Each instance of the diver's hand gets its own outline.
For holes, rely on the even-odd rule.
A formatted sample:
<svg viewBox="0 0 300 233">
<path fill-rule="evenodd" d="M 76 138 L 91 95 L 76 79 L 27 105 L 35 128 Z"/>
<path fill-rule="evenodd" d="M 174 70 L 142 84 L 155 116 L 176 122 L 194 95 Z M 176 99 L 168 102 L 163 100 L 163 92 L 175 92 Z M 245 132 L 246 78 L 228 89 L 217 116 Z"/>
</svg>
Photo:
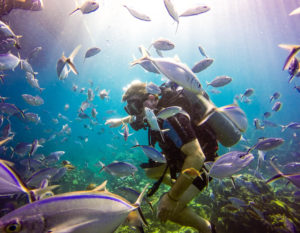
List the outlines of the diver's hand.
<svg viewBox="0 0 300 233">
<path fill-rule="evenodd" d="M 157 215 L 157 216 L 162 222 L 166 222 L 174 213 L 177 207 L 178 203 L 178 201 L 172 200 L 168 195 L 168 193 L 164 194 L 159 204 Z"/>
</svg>

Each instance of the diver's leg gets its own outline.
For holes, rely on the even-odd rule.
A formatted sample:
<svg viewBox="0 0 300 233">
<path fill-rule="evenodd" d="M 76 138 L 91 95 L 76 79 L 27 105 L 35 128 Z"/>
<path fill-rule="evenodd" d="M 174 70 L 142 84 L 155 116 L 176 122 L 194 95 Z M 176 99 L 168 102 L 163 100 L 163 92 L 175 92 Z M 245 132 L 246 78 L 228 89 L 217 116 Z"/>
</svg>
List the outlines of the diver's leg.
<svg viewBox="0 0 300 233">
<path fill-rule="evenodd" d="M 185 192 L 180 199 L 174 215 L 169 219 L 174 222 L 184 226 L 188 226 L 196 228 L 199 232 L 207 233 L 211 233 L 210 222 L 206 220 L 198 215 L 189 207 L 187 207 L 187 205 L 190 201 L 194 199 L 196 195 L 198 195 L 200 191 L 199 190 L 196 186 L 192 185 L 185 191 Z"/>
</svg>

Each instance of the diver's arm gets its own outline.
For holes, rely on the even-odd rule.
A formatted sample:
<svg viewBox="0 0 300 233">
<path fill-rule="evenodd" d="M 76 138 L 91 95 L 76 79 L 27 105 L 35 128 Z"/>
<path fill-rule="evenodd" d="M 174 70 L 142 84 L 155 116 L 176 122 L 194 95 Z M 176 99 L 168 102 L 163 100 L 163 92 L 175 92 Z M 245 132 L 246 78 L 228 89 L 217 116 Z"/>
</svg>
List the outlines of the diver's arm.
<svg viewBox="0 0 300 233">
<path fill-rule="evenodd" d="M 205 158 L 205 156 L 203 152 L 197 139 L 194 139 L 194 140 L 185 144 L 181 147 L 181 150 L 186 156 L 183 166 L 182 171 L 192 168 L 196 169 L 198 171 L 202 168 Z M 192 183 L 195 177 L 197 176 L 184 173 L 182 173 L 178 178 L 168 193 L 169 198 L 173 200 L 179 200 L 182 195 Z"/>
</svg>

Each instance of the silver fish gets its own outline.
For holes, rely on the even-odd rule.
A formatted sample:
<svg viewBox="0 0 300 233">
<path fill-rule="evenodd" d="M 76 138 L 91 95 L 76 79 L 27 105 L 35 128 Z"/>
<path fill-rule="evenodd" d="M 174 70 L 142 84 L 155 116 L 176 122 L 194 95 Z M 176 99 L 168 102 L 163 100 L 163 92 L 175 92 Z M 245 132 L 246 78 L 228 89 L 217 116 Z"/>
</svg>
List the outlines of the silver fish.
<svg viewBox="0 0 300 233">
<path fill-rule="evenodd" d="M 161 137 L 164 142 L 165 140 L 163 134 L 164 131 L 161 130 L 158 124 L 157 118 L 154 113 L 150 108 L 145 107 L 145 114 L 147 121 L 151 128 L 151 130 L 158 131 L 160 132 Z"/>
<path fill-rule="evenodd" d="M 82 5 L 78 7 L 73 11 L 69 14 L 71 15 L 77 11 L 80 10 L 83 14 L 87 14 L 95 11 L 99 8 L 99 3 L 95 2 L 97 1 L 92 0 L 88 0 L 86 1 L 82 4 Z"/>
<path fill-rule="evenodd" d="M 133 205 L 121 197 L 106 191 L 101 191 L 104 189 L 100 186 L 97 190 L 74 192 L 53 196 L 24 206 L 11 212 L 0 219 L 0 232 L 13 226 L 25 233 L 56 232 L 62 232 L 77 233 L 81 232 L 90 233 L 103 233 L 114 232 L 126 219 L 131 212 L 135 213 L 135 220 L 139 222 L 138 218 L 142 219 L 143 223 L 146 224 L 145 218 L 143 217 L 139 208 L 148 185 L 147 184 L 143 191 L 135 203 Z M 42 225 L 44 229 L 40 229 Z"/>
<path fill-rule="evenodd" d="M 134 165 L 127 162 L 121 162 L 117 161 L 113 162 L 110 164 L 105 166 L 104 164 L 99 161 L 99 162 L 102 166 L 100 172 L 104 171 L 114 176 L 123 177 L 129 176 L 130 175 L 134 175 L 135 172 L 137 172 L 137 168 Z"/>
<path fill-rule="evenodd" d="M 26 58 L 25 60 L 21 59 L 20 61 L 21 69 L 25 71 L 26 72 L 32 73 L 34 75 L 38 74 L 36 71 L 35 73 L 31 65 Z"/>
<path fill-rule="evenodd" d="M 8 53 L 2 54 L 0 54 L 0 71 L 9 70 L 14 70 L 18 66 L 20 62 L 20 58 L 16 57 L 16 56 L 9 52 Z"/>
<path fill-rule="evenodd" d="M 132 62 L 131 65 L 133 66 L 137 64 L 139 64 L 144 61 L 151 61 L 153 64 L 157 69 L 162 74 L 172 81 L 173 81 L 184 88 L 191 91 L 191 92 L 198 93 L 202 93 L 202 87 L 200 82 L 196 76 L 188 66 L 171 58 L 154 58 L 150 57 L 145 48 L 141 47 L 143 55 L 143 57 Z"/>
<path fill-rule="evenodd" d="M 65 57 L 63 52 L 61 57 L 57 62 L 56 71 L 57 69 L 57 75 L 59 78 L 65 66 L 68 65 L 72 72 L 77 75 L 78 73 L 78 72 L 73 62 L 74 59 L 81 47 L 81 45 L 78 45 L 72 52 L 69 57 Z"/>
<path fill-rule="evenodd" d="M 204 70 L 210 66 L 214 61 L 214 59 L 210 58 L 206 58 L 198 62 L 193 66 L 192 70 L 194 73 L 198 73 Z"/>
<path fill-rule="evenodd" d="M 89 101 L 93 101 L 95 96 L 95 95 L 92 89 L 90 87 L 88 90 L 88 99 Z"/>
<path fill-rule="evenodd" d="M 157 94 L 157 95 L 161 94 L 161 90 L 160 87 L 155 84 L 151 82 L 146 84 L 146 89 L 147 93 L 155 95 Z"/>
<path fill-rule="evenodd" d="M 164 120 L 177 114 L 182 112 L 183 111 L 181 107 L 177 106 L 171 106 L 166 108 L 165 108 L 160 111 L 157 115 L 156 117 Z"/>
<path fill-rule="evenodd" d="M 250 164 L 254 158 L 252 154 L 244 152 L 238 151 L 232 151 L 230 152 L 225 154 L 220 157 L 214 162 L 209 170 L 209 171 L 208 175 L 214 178 L 222 179 L 227 177 L 231 177 L 234 174 L 238 172 Z M 207 164 L 209 163 L 204 163 Z"/>
<path fill-rule="evenodd" d="M 97 55 L 100 51 L 101 53 L 101 49 L 97 47 L 93 47 L 91 48 L 90 48 L 86 51 L 84 59 Z"/>
<path fill-rule="evenodd" d="M 266 151 L 271 150 L 276 148 L 282 144 L 283 144 L 285 140 L 281 138 L 261 138 L 263 139 L 259 139 L 257 143 L 251 148 L 247 151 L 250 151 L 254 149 L 260 150 L 262 151 Z"/>
<path fill-rule="evenodd" d="M 151 18 L 148 16 L 135 10 L 135 9 L 129 7 L 125 5 L 123 5 L 129 12 L 132 16 L 140 20 L 147 21 L 151 21 Z"/>
<path fill-rule="evenodd" d="M 29 54 L 27 58 L 28 61 L 30 61 L 36 58 L 42 49 L 42 47 L 37 47 L 33 49 Z"/>
<path fill-rule="evenodd" d="M 247 88 L 243 94 L 242 93 L 241 100 L 242 100 L 244 96 L 249 97 L 252 95 L 253 95 L 254 91 L 254 89 L 252 88 L 248 88 L 248 90 Z"/>
<path fill-rule="evenodd" d="M 282 95 L 278 92 L 275 92 L 270 98 L 270 102 L 274 101 L 272 100 L 276 100 Z"/>
<path fill-rule="evenodd" d="M 179 17 L 183 17 L 192 16 L 204 13 L 210 10 L 210 8 L 209 7 L 204 5 L 205 6 L 197 6 L 190 8 L 186 10 L 181 14 L 180 13 Z"/>
<path fill-rule="evenodd" d="M 167 51 L 165 50 L 170 50 L 174 49 L 175 45 L 173 42 L 167 39 L 161 38 L 158 39 L 153 42 L 152 43 L 150 47 L 153 46 L 155 49 L 160 50 Z"/>
<path fill-rule="evenodd" d="M 166 163 L 166 159 L 165 156 L 155 149 L 154 147 L 145 145 L 136 145 L 131 148 L 133 148 L 140 147 L 148 158 L 156 162 L 162 163 Z"/>
<path fill-rule="evenodd" d="M 232 81 L 232 78 L 228 76 L 224 75 L 222 76 L 217 76 L 214 80 L 209 83 L 210 82 L 206 82 L 207 86 L 220 87 L 224 86 L 228 84 Z"/>
<path fill-rule="evenodd" d="M 37 89 L 41 92 L 46 88 L 42 88 L 39 86 L 39 82 L 32 73 L 28 72 L 26 72 L 26 78 L 27 82 L 31 85 L 30 86 Z"/>
<path fill-rule="evenodd" d="M 203 47 L 199 45 L 198 48 L 198 49 L 202 56 L 206 57 L 207 58 L 209 57 L 207 56 L 205 51 Z"/>
<path fill-rule="evenodd" d="M 22 98 L 30 105 L 35 106 L 39 106 L 43 104 L 44 104 L 44 100 L 40 97 L 38 96 L 34 96 L 27 94 L 22 94 Z"/>
<path fill-rule="evenodd" d="M 177 24 L 176 32 L 177 32 L 179 24 L 179 16 L 177 12 L 174 7 L 173 2 L 172 4 L 171 0 L 164 0 L 164 4 L 169 14 Z"/>
<path fill-rule="evenodd" d="M 281 128 L 282 126 L 282 131 L 280 132 L 283 132 L 287 129 L 292 129 L 296 130 L 300 129 L 300 123 L 298 122 L 292 122 L 286 125 L 282 125 Z"/>
<path fill-rule="evenodd" d="M 36 124 L 40 123 L 41 121 L 40 116 L 38 114 L 30 112 L 26 113 L 25 112 L 25 117 L 27 121 L 32 122 Z"/>
<path fill-rule="evenodd" d="M 97 117 L 98 113 L 96 109 L 94 107 L 91 112 L 92 117 L 95 118 Z"/>
<path fill-rule="evenodd" d="M 278 101 L 276 102 L 275 102 L 272 108 L 272 111 L 279 112 L 277 111 L 281 110 L 282 106 L 282 103 Z"/>
</svg>

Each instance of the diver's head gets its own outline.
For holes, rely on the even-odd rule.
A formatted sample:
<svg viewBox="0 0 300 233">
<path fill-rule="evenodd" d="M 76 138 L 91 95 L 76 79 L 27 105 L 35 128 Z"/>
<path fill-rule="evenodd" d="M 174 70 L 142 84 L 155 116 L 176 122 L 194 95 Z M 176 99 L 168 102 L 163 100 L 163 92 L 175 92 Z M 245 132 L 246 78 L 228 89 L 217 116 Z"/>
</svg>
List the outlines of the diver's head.
<svg viewBox="0 0 300 233">
<path fill-rule="evenodd" d="M 132 115 L 136 116 L 136 121 L 130 124 L 131 126 L 134 130 L 138 130 L 142 128 L 145 128 L 144 116 L 144 107 L 149 107 L 147 108 L 155 109 L 157 105 L 158 101 L 158 96 L 147 93 L 146 88 L 146 84 L 139 81 L 133 81 L 129 86 L 125 92 L 122 98 L 123 102 L 127 101 L 127 105 L 124 108 L 126 112 L 130 115 Z"/>
<path fill-rule="evenodd" d="M 44 6 L 43 5 L 43 0 L 31 0 L 31 6 L 30 10 L 34 11 L 38 11 L 42 10 Z"/>
</svg>

